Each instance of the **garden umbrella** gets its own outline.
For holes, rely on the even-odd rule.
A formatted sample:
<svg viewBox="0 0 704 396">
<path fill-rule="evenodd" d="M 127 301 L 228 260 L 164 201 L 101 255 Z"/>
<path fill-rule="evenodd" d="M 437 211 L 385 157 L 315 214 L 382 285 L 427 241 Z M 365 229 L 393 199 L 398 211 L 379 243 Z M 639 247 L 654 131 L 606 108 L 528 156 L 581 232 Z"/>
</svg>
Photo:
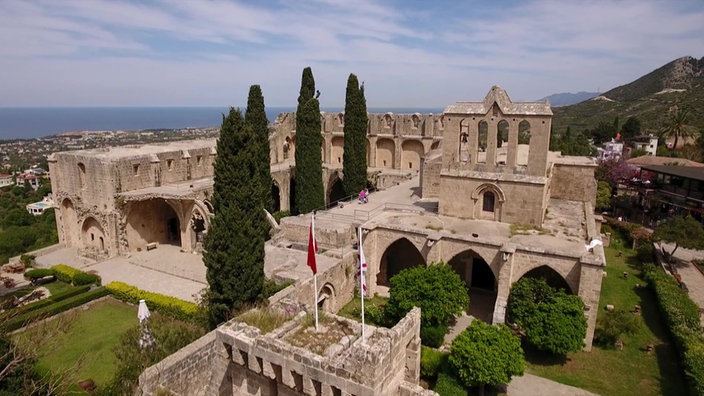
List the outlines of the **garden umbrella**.
<svg viewBox="0 0 704 396">
<path fill-rule="evenodd" d="M 151 333 L 151 331 L 148 325 L 148 318 L 150 317 L 150 313 L 145 301 L 143 299 L 139 301 L 138 313 L 138 317 L 140 325 L 140 338 L 139 343 L 141 348 L 150 347 L 154 344 L 154 339 Z"/>
</svg>

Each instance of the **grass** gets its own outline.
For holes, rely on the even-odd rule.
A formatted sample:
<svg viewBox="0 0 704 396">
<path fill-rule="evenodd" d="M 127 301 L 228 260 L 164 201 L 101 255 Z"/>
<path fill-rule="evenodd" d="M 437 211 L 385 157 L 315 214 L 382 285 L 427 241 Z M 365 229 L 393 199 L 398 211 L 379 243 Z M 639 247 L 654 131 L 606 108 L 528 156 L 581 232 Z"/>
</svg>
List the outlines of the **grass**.
<svg viewBox="0 0 704 396">
<path fill-rule="evenodd" d="M 351 301 L 338 311 L 337 315 L 358 321 L 361 321 L 361 301 L 359 296 L 357 296 L 351 300 Z M 365 302 L 365 308 L 370 305 L 374 305 L 380 307 L 384 305 L 388 302 L 388 298 L 376 295 L 371 298 L 366 298 L 364 304 Z"/>
<path fill-rule="evenodd" d="M 85 379 L 93 379 L 98 386 L 108 383 L 113 377 L 117 362 L 112 349 L 120 343 L 120 338 L 128 329 L 137 325 L 137 308 L 110 298 L 94 303 L 84 310 L 79 310 L 65 316 L 65 327 L 62 332 L 56 334 L 52 337 L 50 342 L 43 342 L 38 350 L 39 357 L 36 368 L 41 372 L 49 371 L 55 373 L 69 371 L 68 381 L 73 384 Z M 16 335 L 18 341 L 31 342 L 34 337 L 42 336 L 36 333 L 46 330 L 39 326 Z"/>
<path fill-rule="evenodd" d="M 308 314 L 302 321 L 300 326 L 296 332 L 286 337 L 286 340 L 291 344 L 308 350 L 319 355 L 323 355 L 326 349 L 330 346 L 341 340 L 343 336 L 354 335 L 354 332 L 348 323 L 336 320 L 323 314 L 319 316 L 319 331 L 316 331 L 314 315 Z"/>
<path fill-rule="evenodd" d="M 617 309 L 632 311 L 636 303 L 641 306 L 643 324 L 635 334 L 623 336 L 624 350 L 620 351 L 595 345 L 591 352 L 570 353 L 563 359 L 555 358 L 527 348 L 528 372 L 533 374 L 600 394 L 608 395 L 635 394 L 642 396 L 649 395 L 677 395 L 688 394 L 678 356 L 661 319 L 653 293 L 646 285 L 645 280 L 640 277 L 635 251 L 623 248 L 616 239 L 614 247 L 605 248 L 607 263 L 607 277 L 603 279 L 599 307 L 599 316 L 605 312 L 605 305 L 612 304 Z M 655 345 L 654 351 L 649 353 L 645 351 L 645 347 L 649 342 Z M 627 277 L 622 276 L 624 272 L 628 273 Z"/>
<path fill-rule="evenodd" d="M 67 283 L 63 282 L 57 280 L 53 282 L 43 285 L 42 286 L 47 288 L 51 294 L 52 295 L 57 295 L 55 294 L 61 293 L 74 288 L 75 287 Z"/>
<path fill-rule="evenodd" d="M 236 317 L 237 320 L 252 326 L 259 328 L 262 332 L 264 334 L 268 333 L 284 324 L 286 322 L 292 319 L 295 315 L 290 315 L 283 312 L 265 307 L 267 308 L 256 308 L 245 312 Z"/>
</svg>

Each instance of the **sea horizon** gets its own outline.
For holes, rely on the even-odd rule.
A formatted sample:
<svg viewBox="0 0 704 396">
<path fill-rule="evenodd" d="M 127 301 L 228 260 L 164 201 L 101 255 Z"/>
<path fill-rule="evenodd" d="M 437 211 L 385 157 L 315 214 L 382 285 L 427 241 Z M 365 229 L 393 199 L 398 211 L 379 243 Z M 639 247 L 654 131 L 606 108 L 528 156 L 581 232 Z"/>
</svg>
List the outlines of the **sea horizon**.
<svg viewBox="0 0 704 396">
<path fill-rule="evenodd" d="M 229 111 L 229 107 L 213 106 L 83 106 L 79 107 L 67 106 L 0 106 L 0 140 L 27 139 L 35 139 L 67 132 L 166 129 L 218 127 L 222 124 L 222 115 Z M 429 113 L 440 114 L 444 109 L 435 107 L 397 107 L 369 107 L 368 113 L 383 113 L 390 112 L 398 114 L 420 113 L 425 114 Z M 280 113 L 295 111 L 296 106 L 272 106 L 266 108 L 267 118 L 271 124 Z M 329 112 L 342 112 L 345 107 L 323 107 L 320 111 Z M 245 107 L 239 107 L 244 113 Z"/>
</svg>

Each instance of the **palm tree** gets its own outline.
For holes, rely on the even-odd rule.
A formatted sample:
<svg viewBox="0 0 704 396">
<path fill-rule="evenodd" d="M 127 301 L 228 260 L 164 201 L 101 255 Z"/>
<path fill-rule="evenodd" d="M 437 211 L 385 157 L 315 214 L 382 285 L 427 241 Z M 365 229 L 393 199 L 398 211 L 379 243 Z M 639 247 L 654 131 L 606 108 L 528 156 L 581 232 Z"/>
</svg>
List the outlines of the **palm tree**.
<svg viewBox="0 0 704 396">
<path fill-rule="evenodd" d="M 696 132 L 695 128 L 687 124 L 688 121 L 689 111 L 678 106 L 674 106 L 670 108 L 664 127 L 660 130 L 660 136 L 665 139 L 674 137 L 674 143 L 672 147 L 673 152 L 677 148 L 677 144 L 680 137 L 685 138 L 693 136 Z"/>
</svg>

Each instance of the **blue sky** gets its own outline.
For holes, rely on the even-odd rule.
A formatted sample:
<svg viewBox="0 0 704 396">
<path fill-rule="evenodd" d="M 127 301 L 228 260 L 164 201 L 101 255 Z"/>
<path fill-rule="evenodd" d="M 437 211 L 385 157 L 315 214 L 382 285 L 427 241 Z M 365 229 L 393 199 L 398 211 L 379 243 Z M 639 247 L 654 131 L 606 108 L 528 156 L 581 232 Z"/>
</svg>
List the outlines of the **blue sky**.
<svg viewBox="0 0 704 396">
<path fill-rule="evenodd" d="M 681 56 L 704 57 L 704 4 L 701 0 L 551 1 L 340 0 L 222 1 L 189 0 L 171 1 L 63 0 L 37 1 L 0 0 L 0 106 L 240 106 L 245 103 L 250 84 L 261 84 L 267 106 L 293 106 L 297 100 L 302 68 L 312 66 L 322 106 L 343 106 L 347 76 L 354 72 L 364 82 L 368 107 L 443 107 L 459 100 L 481 100 L 493 84 L 503 86 L 514 101 L 533 100 L 558 92 L 604 91 L 627 83 Z"/>
</svg>

